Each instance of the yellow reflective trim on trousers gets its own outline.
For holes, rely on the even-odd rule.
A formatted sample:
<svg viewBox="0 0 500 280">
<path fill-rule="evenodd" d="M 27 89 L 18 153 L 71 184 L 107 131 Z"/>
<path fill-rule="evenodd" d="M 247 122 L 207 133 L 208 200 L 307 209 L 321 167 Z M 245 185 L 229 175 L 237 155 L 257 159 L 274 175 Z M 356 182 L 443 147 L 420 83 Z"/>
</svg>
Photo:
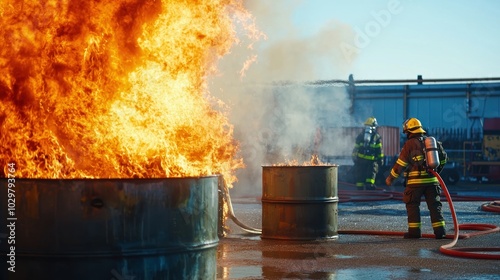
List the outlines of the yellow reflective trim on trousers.
<svg viewBox="0 0 500 280">
<path fill-rule="evenodd" d="M 439 183 L 438 179 L 434 177 L 432 178 L 425 178 L 413 179 L 409 179 L 407 180 L 407 184 L 422 184 L 435 183 Z"/>
<path fill-rule="evenodd" d="M 432 227 L 435 228 L 440 227 L 444 227 L 445 225 L 445 221 L 441 221 L 433 223 L 432 222 Z"/>
<path fill-rule="evenodd" d="M 421 223 L 419 222 L 417 223 L 408 223 L 408 227 L 411 228 L 419 228 L 421 227 Z"/>
<path fill-rule="evenodd" d="M 363 187 L 364 185 L 365 184 L 361 182 L 360 184 L 359 182 L 355 184 L 357 185 L 355 186 L 359 187 Z"/>
<path fill-rule="evenodd" d="M 373 179 L 366 179 L 366 181 L 364 182 L 374 184 L 375 182 L 375 180 Z"/>
</svg>

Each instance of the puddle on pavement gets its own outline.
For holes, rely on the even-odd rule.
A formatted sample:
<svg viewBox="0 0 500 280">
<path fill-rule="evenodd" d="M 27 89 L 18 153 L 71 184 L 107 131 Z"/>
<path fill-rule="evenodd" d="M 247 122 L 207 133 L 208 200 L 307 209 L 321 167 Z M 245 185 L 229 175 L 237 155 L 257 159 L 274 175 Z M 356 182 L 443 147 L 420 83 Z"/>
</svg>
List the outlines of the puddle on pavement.
<svg viewBox="0 0 500 280">
<path fill-rule="evenodd" d="M 301 260 L 306 260 L 329 257 L 330 258 L 343 259 L 347 259 L 354 258 L 354 256 L 335 254 L 330 254 L 322 252 L 306 252 L 286 251 L 262 251 L 262 256 L 268 258 L 278 259 Z"/>
<path fill-rule="evenodd" d="M 262 267 L 258 266 L 234 266 L 230 267 L 217 267 L 217 279 L 243 279 L 251 277 L 262 277 L 263 273 L 262 272 Z"/>
<path fill-rule="evenodd" d="M 348 269 L 342 269 L 332 272 L 290 272 L 282 271 L 275 267 L 245 266 L 238 266 L 229 268 L 217 267 L 217 279 L 253 279 L 252 276 L 261 279 L 335 279 L 343 279 L 348 280 L 353 279 L 417 279 L 431 277 L 432 273 L 431 269 L 424 268 L 398 269 L 372 268 Z M 471 280 L 494 279 L 499 275 L 469 276 L 471 275 L 455 279 L 460 280 Z"/>
<path fill-rule="evenodd" d="M 406 269 L 402 268 L 398 269 L 372 268 L 346 269 L 341 269 L 334 271 L 316 271 L 312 272 L 304 271 L 283 271 L 280 267 L 266 266 L 254 266 L 244 266 L 222 267 L 217 267 L 217 279 L 252 279 L 252 277 L 267 279 L 390 279 L 410 279 L 431 276 L 432 270 L 423 268 L 421 269 L 416 268 Z"/>
</svg>

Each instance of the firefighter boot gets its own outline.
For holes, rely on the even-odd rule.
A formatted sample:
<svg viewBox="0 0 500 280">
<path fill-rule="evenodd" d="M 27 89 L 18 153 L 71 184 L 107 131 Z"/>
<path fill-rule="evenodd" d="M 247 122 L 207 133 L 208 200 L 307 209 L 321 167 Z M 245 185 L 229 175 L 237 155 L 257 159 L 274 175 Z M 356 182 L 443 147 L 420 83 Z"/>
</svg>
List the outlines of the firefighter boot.
<svg viewBox="0 0 500 280">
<path fill-rule="evenodd" d="M 421 232 L 420 228 L 409 228 L 407 233 L 404 233 L 404 238 L 407 239 L 417 239 L 421 238 Z"/>
<path fill-rule="evenodd" d="M 434 228 L 434 232 L 436 240 L 437 239 L 442 239 L 446 237 L 446 232 L 444 227 L 441 226 L 439 227 Z"/>
</svg>

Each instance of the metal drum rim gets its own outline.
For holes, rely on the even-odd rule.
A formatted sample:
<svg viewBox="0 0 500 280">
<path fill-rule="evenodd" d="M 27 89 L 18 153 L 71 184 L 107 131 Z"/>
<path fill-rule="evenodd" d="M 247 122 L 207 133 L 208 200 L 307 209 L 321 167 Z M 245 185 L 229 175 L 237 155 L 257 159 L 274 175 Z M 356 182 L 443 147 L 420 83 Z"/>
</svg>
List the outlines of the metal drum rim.
<svg viewBox="0 0 500 280">
<path fill-rule="evenodd" d="M 151 181 L 174 180 L 197 179 L 219 177 L 223 175 L 217 174 L 212 174 L 214 175 L 198 176 L 174 177 L 142 178 L 36 178 L 16 177 L 15 180 L 24 181 L 119 181 L 117 182 L 124 181 Z"/>
</svg>

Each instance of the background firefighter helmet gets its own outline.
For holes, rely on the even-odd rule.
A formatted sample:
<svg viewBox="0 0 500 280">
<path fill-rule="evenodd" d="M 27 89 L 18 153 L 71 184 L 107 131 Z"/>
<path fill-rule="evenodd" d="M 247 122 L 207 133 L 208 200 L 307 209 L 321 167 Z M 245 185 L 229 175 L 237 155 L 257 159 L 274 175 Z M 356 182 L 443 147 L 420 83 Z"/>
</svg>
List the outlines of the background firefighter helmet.
<svg viewBox="0 0 500 280">
<path fill-rule="evenodd" d="M 403 124 L 403 133 L 407 134 L 410 133 L 426 133 L 426 131 L 422 128 L 422 124 L 421 123 L 418 119 L 414 118 L 408 118 Z"/>
<path fill-rule="evenodd" d="M 377 121 L 375 117 L 370 117 L 365 121 L 364 125 L 367 126 L 373 127 L 377 127 L 378 125 Z"/>
</svg>

